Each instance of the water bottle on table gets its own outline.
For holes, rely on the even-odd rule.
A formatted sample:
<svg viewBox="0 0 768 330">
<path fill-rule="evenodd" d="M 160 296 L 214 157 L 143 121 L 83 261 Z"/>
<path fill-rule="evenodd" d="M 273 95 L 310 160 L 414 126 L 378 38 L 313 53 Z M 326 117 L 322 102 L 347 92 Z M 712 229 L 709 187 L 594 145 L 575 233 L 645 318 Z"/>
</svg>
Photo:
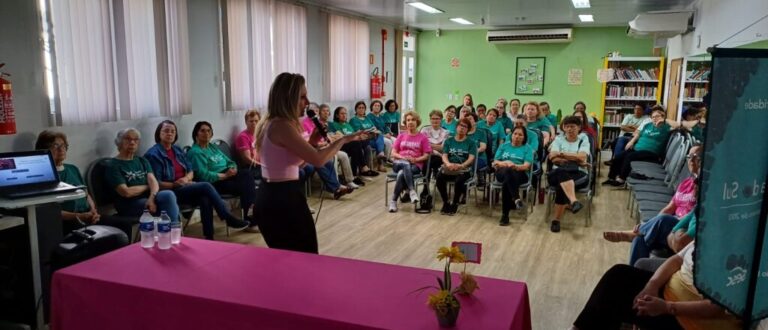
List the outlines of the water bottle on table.
<svg viewBox="0 0 768 330">
<path fill-rule="evenodd" d="M 141 237 L 140 245 L 144 248 L 152 248 L 155 242 L 154 237 L 155 225 L 153 217 L 148 210 L 145 210 L 140 218 L 140 224 L 139 228 Z"/>
<path fill-rule="evenodd" d="M 159 223 L 158 224 L 158 246 L 161 250 L 165 250 L 171 248 L 171 233 L 170 218 L 167 214 L 166 211 L 162 211 Z"/>
<path fill-rule="evenodd" d="M 170 224 L 171 228 L 171 243 L 174 244 L 180 244 L 182 233 L 182 228 L 181 223 L 179 218 L 177 217 L 176 219 L 172 219 Z"/>
</svg>

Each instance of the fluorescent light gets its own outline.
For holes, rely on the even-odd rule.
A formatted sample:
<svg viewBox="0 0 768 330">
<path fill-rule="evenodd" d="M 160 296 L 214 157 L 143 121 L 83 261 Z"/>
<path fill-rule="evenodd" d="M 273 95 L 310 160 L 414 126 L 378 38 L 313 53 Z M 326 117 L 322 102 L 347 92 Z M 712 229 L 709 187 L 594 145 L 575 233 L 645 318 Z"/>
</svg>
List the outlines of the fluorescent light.
<svg viewBox="0 0 768 330">
<path fill-rule="evenodd" d="M 571 0 L 573 4 L 574 8 L 590 8 L 590 4 L 589 0 Z"/>
<path fill-rule="evenodd" d="M 594 22 L 594 20 L 593 15 L 589 14 L 587 15 L 578 15 L 581 22 Z"/>
<path fill-rule="evenodd" d="M 464 25 L 473 25 L 475 24 L 463 18 L 457 17 L 459 18 L 450 18 L 450 20 L 456 23 Z"/>
<path fill-rule="evenodd" d="M 428 13 L 432 14 L 443 13 L 443 11 L 441 10 L 428 5 L 422 2 L 408 2 L 407 4 L 413 7 Z"/>
</svg>

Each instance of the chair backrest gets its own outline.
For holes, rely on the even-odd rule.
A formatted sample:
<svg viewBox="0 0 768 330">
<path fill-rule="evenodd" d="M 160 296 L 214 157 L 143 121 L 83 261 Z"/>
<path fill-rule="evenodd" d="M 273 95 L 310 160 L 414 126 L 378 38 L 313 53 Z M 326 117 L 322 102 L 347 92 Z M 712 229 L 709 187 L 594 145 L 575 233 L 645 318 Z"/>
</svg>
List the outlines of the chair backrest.
<svg viewBox="0 0 768 330">
<path fill-rule="evenodd" d="M 86 174 L 86 183 L 88 191 L 100 212 L 102 208 L 111 206 L 114 202 L 115 198 L 115 194 L 113 190 L 108 187 L 105 179 L 106 175 L 106 170 L 111 162 L 111 158 L 100 158 L 89 165 Z"/>
<path fill-rule="evenodd" d="M 185 154 L 187 154 L 191 148 L 191 146 L 184 146 L 182 149 Z"/>
<path fill-rule="evenodd" d="M 221 152 L 231 160 L 235 160 L 232 156 L 232 152 L 231 148 L 228 144 L 228 143 L 223 140 L 219 139 L 215 139 L 211 141 L 211 145 L 212 144 L 218 148 Z"/>
</svg>

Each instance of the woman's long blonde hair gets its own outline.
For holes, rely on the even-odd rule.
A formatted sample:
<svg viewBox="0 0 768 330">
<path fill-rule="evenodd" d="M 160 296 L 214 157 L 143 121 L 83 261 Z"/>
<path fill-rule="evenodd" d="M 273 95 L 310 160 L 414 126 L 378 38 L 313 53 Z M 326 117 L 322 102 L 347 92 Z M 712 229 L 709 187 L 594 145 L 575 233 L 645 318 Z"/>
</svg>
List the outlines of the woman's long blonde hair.
<svg viewBox="0 0 768 330">
<path fill-rule="evenodd" d="M 299 132 L 301 129 L 299 118 L 299 105 L 302 89 L 305 85 L 305 79 L 302 75 L 284 72 L 278 75 L 271 86 L 268 101 L 268 107 L 266 116 L 257 125 L 255 133 L 255 147 L 259 153 L 265 136 L 267 126 L 273 119 L 283 119 L 289 121 Z"/>
</svg>

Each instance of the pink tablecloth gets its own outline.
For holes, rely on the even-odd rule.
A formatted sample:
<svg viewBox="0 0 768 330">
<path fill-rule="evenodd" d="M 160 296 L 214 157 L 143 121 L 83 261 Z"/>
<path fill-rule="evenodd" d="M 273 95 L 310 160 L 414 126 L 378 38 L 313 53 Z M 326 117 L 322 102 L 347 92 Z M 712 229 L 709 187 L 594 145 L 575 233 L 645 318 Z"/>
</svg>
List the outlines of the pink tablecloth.
<svg viewBox="0 0 768 330">
<path fill-rule="evenodd" d="M 415 288 L 434 284 L 437 271 L 362 261 L 184 238 L 182 244 L 168 251 L 146 250 L 135 244 L 57 272 L 53 278 L 51 326 L 55 329 L 250 329 L 438 329 L 437 321 L 433 311 L 425 304 L 427 292 L 411 293 Z M 527 289 L 525 283 L 478 277 L 479 289 L 473 298 L 459 297 L 462 306 L 457 325 L 458 329 L 531 329 Z"/>
</svg>

